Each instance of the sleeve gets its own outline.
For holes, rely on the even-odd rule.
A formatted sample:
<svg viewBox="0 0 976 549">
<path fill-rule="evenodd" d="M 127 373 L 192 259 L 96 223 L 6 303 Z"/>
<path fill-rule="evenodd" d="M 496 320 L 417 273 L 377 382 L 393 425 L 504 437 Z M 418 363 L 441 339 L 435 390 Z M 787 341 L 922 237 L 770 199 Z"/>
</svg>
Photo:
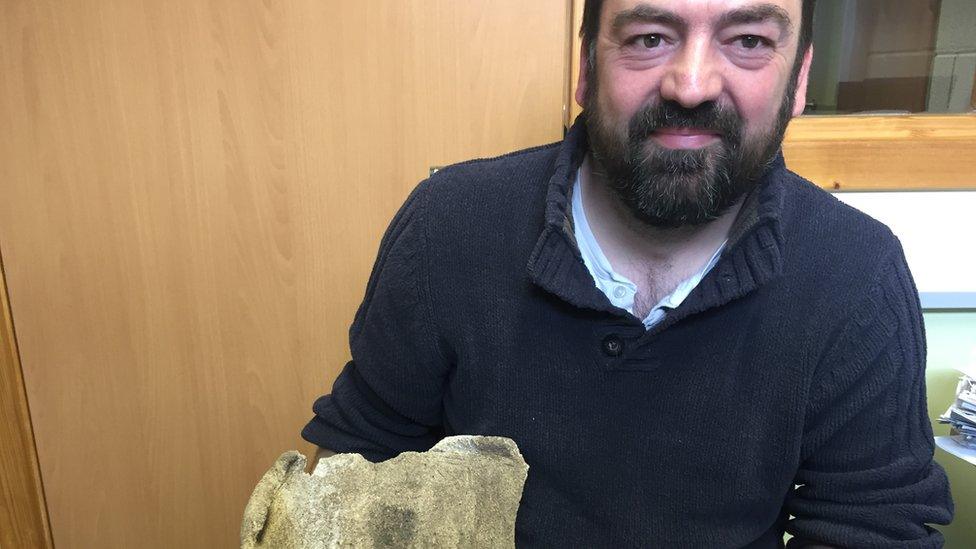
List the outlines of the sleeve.
<svg viewBox="0 0 976 549">
<path fill-rule="evenodd" d="M 788 547 L 800 547 L 810 542 L 842 547 L 942 547 L 942 535 L 927 524 L 949 524 L 954 510 L 947 479 L 941 467 L 933 461 L 934 439 L 927 414 L 925 382 L 925 339 L 918 295 L 900 245 L 893 236 L 894 245 L 880 266 L 876 281 L 832 338 L 810 389 L 799 468 L 785 508 L 794 517 L 785 528 L 795 537 Z"/>
<path fill-rule="evenodd" d="M 350 346 L 352 358 L 337 378 L 330 394 L 318 398 L 313 405 L 314 416 L 303 429 L 302 435 L 307 441 L 340 453 L 359 453 L 373 462 L 393 457 L 404 451 L 426 451 L 442 437 L 442 392 L 450 366 L 436 341 L 428 286 L 426 209 L 429 182 L 418 186 L 398 212 L 383 238 L 364 298 L 350 329 Z"/>
</svg>

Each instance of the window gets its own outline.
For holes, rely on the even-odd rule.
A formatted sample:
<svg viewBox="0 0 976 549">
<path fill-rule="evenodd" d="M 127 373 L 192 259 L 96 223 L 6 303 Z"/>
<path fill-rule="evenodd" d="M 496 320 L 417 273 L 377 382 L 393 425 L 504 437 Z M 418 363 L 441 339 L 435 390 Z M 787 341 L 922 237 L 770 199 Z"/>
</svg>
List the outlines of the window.
<svg viewBox="0 0 976 549">
<path fill-rule="evenodd" d="M 807 112 L 811 114 L 868 113 L 959 113 L 972 111 L 976 76 L 976 2 L 969 0 L 829 0 L 818 2 L 815 17 L 815 56 L 808 93 Z"/>
</svg>

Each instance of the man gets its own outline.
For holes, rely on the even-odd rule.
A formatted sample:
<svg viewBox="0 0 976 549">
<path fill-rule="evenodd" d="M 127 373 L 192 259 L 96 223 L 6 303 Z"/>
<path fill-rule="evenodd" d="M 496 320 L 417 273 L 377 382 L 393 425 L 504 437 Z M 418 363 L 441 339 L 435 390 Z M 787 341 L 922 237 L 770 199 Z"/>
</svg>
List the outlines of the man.
<svg viewBox="0 0 976 549">
<path fill-rule="evenodd" d="M 883 226 L 786 170 L 779 149 L 787 122 L 802 111 L 810 66 L 812 0 L 589 0 L 585 7 L 579 95 L 584 112 L 562 143 L 449 167 L 417 187 L 386 233 L 350 338 L 353 357 L 328 395 L 319 399 L 302 436 L 321 447 L 381 460 L 408 450 L 426 450 L 445 434 L 503 435 L 515 439 L 530 467 L 517 522 L 517 543 L 526 546 L 780 547 L 785 530 L 795 536 L 790 545 L 938 547 L 942 537 L 927 524 L 947 524 L 953 512 L 946 477 L 932 460 L 933 444 L 925 406 L 923 330 L 917 294 L 897 239 Z"/>
</svg>

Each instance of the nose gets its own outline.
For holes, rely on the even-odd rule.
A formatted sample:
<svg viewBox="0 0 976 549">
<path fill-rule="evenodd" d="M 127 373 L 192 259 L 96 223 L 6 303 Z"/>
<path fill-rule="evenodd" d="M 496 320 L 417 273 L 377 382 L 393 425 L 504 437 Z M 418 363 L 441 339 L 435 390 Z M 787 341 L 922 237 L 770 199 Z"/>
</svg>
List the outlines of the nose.
<svg viewBox="0 0 976 549">
<path fill-rule="evenodd" d="M 722 78 L 708 40 L 689 40 L 676 56 L 671 60 L 669 68 L 662 81 L 660 92 L 663 100 L 672 100 L 687 108 L 693 108 L 705 102 L 717 100 L 722 91 Z"/>
</svg>

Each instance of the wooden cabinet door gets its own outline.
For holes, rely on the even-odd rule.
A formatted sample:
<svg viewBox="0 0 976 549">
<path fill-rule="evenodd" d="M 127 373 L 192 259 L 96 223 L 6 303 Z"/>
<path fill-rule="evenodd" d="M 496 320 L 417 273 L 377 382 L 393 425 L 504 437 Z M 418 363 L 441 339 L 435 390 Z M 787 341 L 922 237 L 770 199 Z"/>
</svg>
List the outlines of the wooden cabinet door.
<svg viewBox="0 0 976 549">
<path fill-rule="evenodd" d="M 298 437 L 315 397 L 327 391 L 348 355 L 347 332 L 385 226 L 410 189 L 435 166 L 561 139 L 565 116 L 570 34 L 568 0 L 288 0 L 176 0 L 165 2 L 118 0 L 7 0 L 0 21 L 0 240 L 54 542 L 59 547 L 226 547 L 236 545 L 242 509 L 260 475 L 283 450 L 309 448 Z"/>
</svg>

